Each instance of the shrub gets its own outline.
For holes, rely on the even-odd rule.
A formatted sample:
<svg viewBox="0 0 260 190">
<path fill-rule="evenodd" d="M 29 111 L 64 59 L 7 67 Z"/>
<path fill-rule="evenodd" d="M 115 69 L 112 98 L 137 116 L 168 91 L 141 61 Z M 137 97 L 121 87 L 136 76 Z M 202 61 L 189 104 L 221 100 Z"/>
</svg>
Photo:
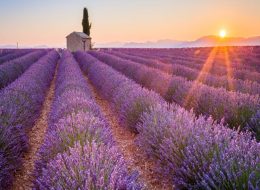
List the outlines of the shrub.
<svg viewBox="0 0 260 190">
<path fill-rule="evenodd" d="M 35 181 L 39 187 L 38 189 L 87 189 L 91 190 L 100 189 L 130 189 L 128 190 L 137 189 L 141 189 L 141 187 L 136 181 L 136 174 L 132 174 L 130 177 L 127 173 L 126 166 L 122 157 L 117 151 L 114 147 L 108 147 L 102 144 L 97 144 L 94 142 L 86 144 L 83 146 L 78 143 L 72 148 L 67 152 L 57 155 L 57 157 L 49 163 L 45 169 L 43 169 L 43 175 Z"/>
<path fill-rule="evenodd" d="M 97 117 L 96 117 L 91 113 L 87 113 L 83 112 L 75 113 L 72 112 L 70 116 L 65 117 L 56 122 L 53 126 L 50 126 L 46 135 L 45 140 L 38 153 L 40 158 L 36 164 L 37 168 L 36 175 L 40 175 L 42 168 L 46 166 L 47 163 L 57 156 L 57 154 L 67 152 L 69 148 L 74 146 L 76 142 L 79 142 L 82 146 L 87 143 L 90 143 L 94 141 L 97 143 L 104 143 L 110 146 L 114 144 L 111 132 L 108 127 L 106 123 Z"/>
<path fill-rule="evenodd" d="M 260 161 L 259 153 L 260 149 L 260 145 L 256 141 L 252 140 L 249 133 L 240 133 L 227 128 L 222 124 L 217 124 L 210 118 L 206 119 L 203 117 L 196 118 L 195 115 L 179 108 L 159 104 L 151 109 L 149 113 L 145 113 L 142 118 L 142 122 L 138 124 L 137 128 L 140 133 L 138 140 L 139 144 L 148 155 L 157 158 L 160 164 L 162 172 L 166 175 L 171 176 L 173 181 L 178 187 L 188 189 L 212 189 L 227 189 L 231 187 L 235 189 L 248 189 L 248 185 L 250 176 L 256 169 L 257 165 Z"/>
<path fill-rule="evenodd" d="M 28 150 L 28 140 L 27 136 L 21 126 L 7 126 L 9 127 L 0 126 L 0 187 L 5 189 L 9 189 L 11 187 L 13 179 L 13 171 L 21 167 L 22 163 L 22 156 L 24 152 Z"/>
</svg>

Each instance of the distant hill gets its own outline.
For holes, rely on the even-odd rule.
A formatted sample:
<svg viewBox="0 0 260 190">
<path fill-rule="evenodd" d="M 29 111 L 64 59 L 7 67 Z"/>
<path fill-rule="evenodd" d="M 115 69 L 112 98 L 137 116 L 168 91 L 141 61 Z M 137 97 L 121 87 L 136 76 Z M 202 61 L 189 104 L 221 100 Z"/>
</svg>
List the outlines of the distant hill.
<svg viewBox="0 0 260 190">
<path fill-rule="evenodd" d="M 0 49 L 14 49 L 18 47 L 15 45 L 0 45 Z"/>
<path fill-rule="evenodd" d="M 194 41 L 181 41 L 168 39 L 155 41 L 141 42 L 126 42 L 128 43 L 120 42 L 100 43 L 96 43 L 95 46 L 97 48 L 172 48 L 193 47 L 200 47 L 221 46 L 252 46 L 259 45 L 260 47 L 260 36 L 252 37 L 248 38 L 236 37 L 229 37 L 222 39 L 221 40 L 218 36 L 214 36 L 212 35 L 210 36 L 205 36 L 198 39 Z M 19 48 L 57 48 L 62 47 L 63 49 L 66 45 L 58 45 L 54 47 L 53 47 L 46 45 L 31 46 L 27 45 L 29 46 L 19 46 Z M 17 45 L 0 45 L 0 49 L 15 49 Z"/>
<path fill-rule="evenodd" d="M 260 36 L 256 37 L 246 38 L 240 38 L 232 37 L 221 39 L 217 36 L 207 36 L 200 38 L 197 40 L 189 42 L 185 42 L 180 46 L 185 47 L 201 47 L 218 46 L 247 46 L 256 45 L 260 45 Z"/>
<path fill-rule="evenodd" d="M 60 46 L 56 46 L 40 45 L 21 45 L 20 44 L 19 49 L 24 49 L 22 48 L 27 49 L 25 48 L 31 49 L 29 48 L 36 49 L 42 49 L 55 48 L 64 48 L 65 46 L 63 47 L 62 45 Z M 18 47 L 15 45 L 0 45 L 0 49 L 15 49 Z"/>
<path fill-rule="evenodd" d="M 177 47 L 184 43 L 183 41 L 172 40 L 166 39 L 168 40 L 161 40 L 154 42 L 137 43 L 133 42 L 125 43 L 123 46 L 123 47 L 130 48 L 138 47 L 143 48 L 168 48 Z"/>
<path fill-rule="evenodd" d="M 260 36 L 247 38 L 233 37 L 232 37 L 221 39 L 217 36 L 205 36 L 198 39 L 194 41 L 180 41 L 167 39 L 165 40 L 161 40 L 153 42 L 152 41 L 137 43 L 139 42 L 131 42 L 125 43 L 119 42 L 100 44 L 96 44 L 95 47 L 100 48 L 107 48 L 111 47 L 124 48 L 171 48 L 192 47 L 200 47 L 221 46 L 247 46 L 260 45 Z"/>
</svg>

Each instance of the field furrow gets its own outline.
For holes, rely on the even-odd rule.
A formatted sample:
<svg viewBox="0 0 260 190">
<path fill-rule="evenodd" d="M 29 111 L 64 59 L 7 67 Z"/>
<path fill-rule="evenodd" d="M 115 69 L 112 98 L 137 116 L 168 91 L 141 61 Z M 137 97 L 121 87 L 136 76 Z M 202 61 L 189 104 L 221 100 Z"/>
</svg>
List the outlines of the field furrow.
<svg viewBox="0 0 260 190">
<path fill-rule="evenodd" d="M 253 139 L 249 133 L 240 133 L 226 127 L 222 123 L 218 124 L 211 118 L 206 118 L 202 116 L 196 117 L 192 111 L 187 111 L 175 104 L 168 104 L 157 94 L 142 87 L 109 66 L 98 60 L 89 54 L 81 52 L 77 52 L 75 56 L 79 63 L 83 72 L 86 73 L 91 82 L 105 98 L 111 102 L 117 111 L 120 121 L 125 123 L 130 130 L 136 133 L 136 142 L 139 147 L 148 157 L 156 160 L 156 167 L 161 174 L 169 177 L 172 185 L 179 189 L 206 189 L 213 185 L 223 189 L 225 184 L 231 184 L 240 187 L 252 188 L 257 185 L 257 181 L 252 177 L 258 169 L 260 147 L 258 143 Z M 225 176 L 220 176 L 219 173 L 228 173 L 233 177 Z M 243 179 L 239 177 L 244 171 L 248 172 Z"/>
<path fill-rule="evenodd" d="M 11 59 L 0 66 L 0 189 L 9 190 L 31 189 L 36 190 L 54 189 L 101 190 L 126 190 L 221 189 L 255 190 L 259 187 L 260 155 L 260 130 L 259 126 L 260 104 L 260 83 L 249 81 L 258 75 L 260 52 L 260 47 L 218 47 L 213 57 L 209 58 L 215 48 L 147 49 L 107 49 L 71 52 L 67 50 L 43 50 L 8 50 L 0 51 L 0 58 Z M 236 78 L 231 72 L 242 72 L 243 80 Z M 229 66 L 224 64 L 230 58 Z"/>
<path fill-rule="evenodd" d="M 0 65 L 0 90 L 17 79 L 20 76 L 34 63 L 38 60 L 45 57 L 48 52 L 49 51 L 43 50 L 37 50 L 23 56 L 8 62 L 4 64 Z"/>
<path fill-rule="evenodd" d="M 24 49 L 26 50 L 16 51 L 12 52 L 6 55 L 0 57 L 0 65 L 5 63 L 9 61 L 11 61 L 18 58 L 23 56 L 29 53 L 33 52 L 33 50 L 31 50 L 27 49 L 29 50 Z"/>
<path fill-rule="evenodd" d="M 156 171 L 155 161 L 148 158 L 136 143 L 136 138 L 137 138 L 136 134 L 132 131 L 130 131 L 126 124 L 120 121 L 119 114 L 110 102 L 105 99 L 95 88 L 88 79 L 86 76 L 86 78 L 92 90 L 93 95 L 97 103 L 100 107 L 103 113 L 111 128 L 116 144 L 119 148 L 127 162 L 128 168 L 131 171 L 138 171 L 140 175 L 140 179 L 145 185 L 145 189 L 156 190 L 160 189 L 171 190 L 170 185 L 168 181 Z"/>
<path fill-rule="evenodd" d="M 200 82 L 206 85 L 218 88 L 222 87 L 230 91 L 234 91 L 256 95 L 260 94 L 260 84 L 256 82 L 250 81 L 244 81 L 240 79 L 234 79 L 230 76 L 216 76 L 211 74 L 206 71 L 210 69 L 210 64 L 203 67 L 205 68 L 201 70 L 202 71 L 184 67 L 186 66 L 175 64 L 165 64 L 155 59 L 155 60 L 144 59 L 140 57 L 124 54 L 117 51 L 107 51 L 107 53 L 109 53 L 113 55 L 115 55 L 126 60 L 130 60 L 134 62 L 142 64 L 146 66 L 160 70 L 168 74 L 173 75 L 180 76 L 192 81 Z M 229 72 L 232 73 L 232 71 Z"/>
<path fill-rule="evenodd" d="M 55 84 L 57 72 L 57 67 L 55 73 L 55 74 L 45 98 L 41 112 L 41 113 L 35 124 L 29 132 L 28 135 L 28 144 L 29 148 L 28 152 L 25 153 L 23 157 L 23 167 L 15 174 L 15 178 L 13 187 L 12 189 L 14 190 L 27 189 L 32 189 L 32 183 L 34 180 L 35 161 L 39 158 L 38 157 L 37 153 L 44 140 L 48 125 L 48 116 L 51 109 L 51 105 L 54 97 Z"/>
<path fill-rule="evenodd" d="M 21 169 L 23 162 L 23 154 L 28 151 L 28 137 L 27 135 L 31 130 L 40 114 L 45 97 L 53 78 L 57 61 L 59 57 L 56 51 L 53 50 L 44 58 L 38 61 L 31 67 L 17 80 L 0 92 L 1 99 L 0 100 L 0 140 L 1 144 L 0 149 L 0 187 L 3 189 L 9 189 L 13 186 L 14 174 L 15 172 Z"/>
<path fill-rule="evenodd" d="M 100 108 L 96 103 L 91 90 L 84 77 L 77 63 L 70 52 L 64 51 L 61 58 L 60 64 L 58 69 L 54 99 L 49 117 L 49 123 L 44 142 L 38 152 L 39 157 L 36 163 L 34 186 L 37 189 L 85 189 L 141 189 L 141 186 L 137 183 L 138 174 L 135 172 L 131 174 L 128 173 L 125 161 L 115 144 L 112 134 L 105 118 Z"/>
<path fill-rule="evenodd" d="M 250 119 L 257 111 L 259 109 L 260 101 L 259 95 L 251 95 L 228 91 L 222 88 L 215 88 L 196 82 L 189 81 L 182 77 L 169 75 L 156 69 L 148 67 L 138 63 L 122 59 L 118 57 L 106 53 L 90 51 L 89 53 L 97 58 L 101 61 L 111 66 L 136 82 L 143 86 L 156 92 L 169 102 L 174 102 L 189 110 L 193 109 L 197 115 L 202 114 L 206 116 L 211 116 L 216 120 L 221 121 L 224 117 L 224 121 L 229 124 L 230 127 L 237 128 L 241 125 L 241 128 L 245 127 L 247 123 Z"/>
<path fill-rule="evenodd" d="M 229 55 L 223 56 L 222 60 L 217 62 L 216 63 L 214 50 L 211 56 L 209 51 L 204 58 L 196 58 L 192 57 L 195 53 L 195 57 L 197 53 L 203 52 L 203 48 L 196 49 L 191 49 L 189 54 L 182 54 L 182 51 L 188 51 L 186 50 L 181 50 L 175 49 L 167 51 L 165 50 L 160 51 L 143 49 L 131 50 L 127 50 L 121 49 L 120 51 L 128 54 L 129 55 L 133 55 L 147 59 L 154 59 L 163 63 L 171 65 L 182 65 L 196 70 L 201 71 L 207 62 L 211 62 L 210 68 L 208 70 L 210 74 L 217 76 L 224 77 L 229 75 L 227 68 L 232 69 L 231 77 L 235 79 L 247 80 L 254 81 L 260 83 L 260 76 L 259 69 L 260 71 L 259 62 L 257 56 L 259 56 L 259 52 L 255 55 L 253 66 L 254 64 L 254 69 L 249 70 L 240 68 L 247 64 L 248 66 L 248 61 L 246 60 L 243 62 L 230 60 Z M 251 56 L 249 54 L 247 57 Z M 234 62 L 233 66 L 231 64 Z M 242 66 L 240 67 L 236 65 Z"/>
</svg>

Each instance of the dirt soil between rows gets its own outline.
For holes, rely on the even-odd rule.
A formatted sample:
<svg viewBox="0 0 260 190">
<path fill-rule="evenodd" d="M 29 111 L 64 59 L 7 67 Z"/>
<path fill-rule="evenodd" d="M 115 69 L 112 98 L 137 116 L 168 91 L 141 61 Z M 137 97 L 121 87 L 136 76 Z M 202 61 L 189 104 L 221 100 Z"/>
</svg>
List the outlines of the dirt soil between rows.
<svg viewBox="0 0 260 190">
<path fill-rule="evenodd" d="M 135 144 L 136 134 L 129 129 L 125 126 L 120 125 L 119 119 L 119 115 L 117 112 L 109 102 L 103 98 L 93 85 L 90 80 L 86 77 L 87 82 L 91 88 L 92 92 L 94 93 L 94 97 L 97 103 L 100 107 L 110 125 L 113 135 L 117 145 L 122 153 L 127 163 L 129 171 L 138 171 L 140 175 L 139 177 L 141 182 L 145 185 L 145 189 L 154 190 L 169 190 L 173 189 L 172 185 L 168 182 L 170 181 L 165 179 L 156 171 L 155 161 L 148 159 L 142 150 Z"/>
<path fill-rule="evenodd" d="M 29 142 L 29 151 L 24 154 L 23 161 L 23 166 L 15 175 L 15 179 L 12 190 L 25 190 L 32 189 L 33 182 L 34 178 L 33 176 L 34 166 L 35 161 L 38 160 L 37 153 L 43 142 L 48 126 L 48 117 L 54 97 L 55 85 L 57 71 L 57 67 L 55 73 L 55 74 L 48 91 L 39 117 L 32 129 L 33 130 L 30 130 L 28 134 Z"/>
</svg>

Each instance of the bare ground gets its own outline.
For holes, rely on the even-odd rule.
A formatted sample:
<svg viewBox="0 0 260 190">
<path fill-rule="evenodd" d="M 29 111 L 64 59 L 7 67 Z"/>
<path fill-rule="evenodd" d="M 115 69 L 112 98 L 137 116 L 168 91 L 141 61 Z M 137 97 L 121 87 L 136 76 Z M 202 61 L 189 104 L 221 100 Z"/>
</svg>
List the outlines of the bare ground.
<svg viewBox="0 0 260 190">
<path fill-rule="evenodd" d="M 128 165 L 129 171 L 137 170 L 139 173 L 141 182 L 145 184 L 145 189 L 154 190 L 169 190 L 173 189 L 172 185 L 169 183 L 168 179 L 164 179 L 161 175 L 156 172 L 156 167 L 155 162 L 147 158 L 144 152 L 135 144 L 136 134 L 132 132 L 125 126 L 120 126 L 118 115 L 115 109 L 111 106 L 109 102 L 102 97 L 88 79 L 86 76 L 87 81 L 91 87 L 95 97 L 96 101 L 101 108 L 103 112 L 111 127 L 114 138 Z"/>
<path fill-rule="evenodd" d="M 40 116 L 33 127 L 32 130 L 30 130 L 28 134 L 29 142 L 29 151 L 24 155 L 23 160 L 23 165 L 22 169 L 18 171 L 15 175 L 15 179 L 12 190 L 23 190 L 32 189 L 32 183 L 34 179 L 33 174 L 34 168 L 34 164 L 35 162 L 38 158 L 36 153 L 42 144 L 44 140 L 45 135 L 48 125 L 48 115 L 50 111 L 52 102 L 53 101 L 55 86 L 55 84 L 57 69 L 56 67 L 55 75 L 52 81 L 48 92 L 46 96 Z"/>
</svg>

